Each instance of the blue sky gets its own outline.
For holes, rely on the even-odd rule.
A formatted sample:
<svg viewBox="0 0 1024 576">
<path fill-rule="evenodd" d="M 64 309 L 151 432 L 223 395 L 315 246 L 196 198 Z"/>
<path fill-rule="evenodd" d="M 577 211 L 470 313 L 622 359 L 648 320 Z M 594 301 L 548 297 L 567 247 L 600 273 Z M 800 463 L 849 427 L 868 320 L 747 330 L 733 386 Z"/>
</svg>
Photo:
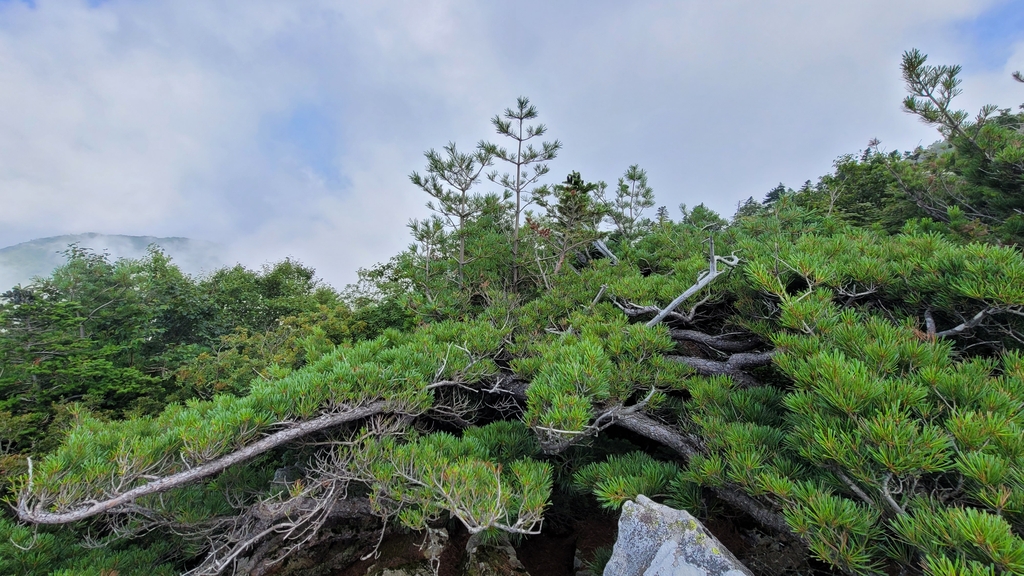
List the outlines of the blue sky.
<svg viewBox="0 0 1024 576">
<path fill-rule="evenodd" d="M 972 18 L 967 18 L 955 25 L 954 29 L 963 36 L 965 44 L 969 47 L 961 64 L 993 70 L 1002 70 L 1006 62 L 1013 54 L 1015 46 L 1024 40 L 1024 3 L 1019 0 L 1005 0 Z"/>
<path fill-rule="evenodd" d="M 931 55 L 931 62 L 964 64 L 963 107 L 970 111 L 987 102 L 1014 107 L 1024 101 L 1024 90 L 1008 73 L 1024 67 L 1024 24 L 1020 0 L 841 0 L 624 2 L 476 2 L 457 0 L 361 1 L 87 0 L 0 1 L 0 247 L 42 236 L 86 232 L 192 237 L 224 244 L 229 258 L 251 265 L 292 255 L 315 267 L 335 286 L 354 280 L 355 270 L 385 260 L 409 243 L 406 223 L 426 214 L 425 199 L 408 181 L 409 172 L 423 169 L 423 152 L 454 140 L 462 149 L 494 136 L 488 119 L 526 94 L 564 149 L 551 165 L 551 182 L 576 169 L 587 179 L 613 182 L 632 163 L 646 168 L 659 205 L 706 204 L 728 216 L 748 196 L 761 197 L 780 181 L 795 187 L 827 172 L 838 155 L 857 152 L 875 137 L 888 149 L 904 149 L 936 140 L 935 132 L 899 110 L 903 92 L 898 66 L 901 52 L 915 46 Z"/>
</svg>

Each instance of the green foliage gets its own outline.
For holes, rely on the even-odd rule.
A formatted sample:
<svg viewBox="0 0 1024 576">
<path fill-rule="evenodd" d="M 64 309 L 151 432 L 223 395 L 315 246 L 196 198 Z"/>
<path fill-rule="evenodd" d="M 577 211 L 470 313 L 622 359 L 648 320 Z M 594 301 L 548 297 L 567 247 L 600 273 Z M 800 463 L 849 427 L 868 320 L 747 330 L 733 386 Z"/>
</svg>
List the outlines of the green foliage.
<svg viewBox="0 0 1024 576">
<path fill-rule="evenodd" d="M 173 543 L 167 540 L 146 542 L 144 546 L 128 543 L 103 548 L 87 547 L 66 532 L 36 531 L 16 524 L 5 518 L 0 517 L 0 573 L 13 575 L 36 576 L 52 575 L 57 576 L 102 576 L 116 574 L 127 576 L 138 575 L 168 576 L 180 573 L 168 560 L 176 556 Z"/>
<path fill-rule="evenodd" d="M 352 465 L 354 475 L 366 477 L 371 489 L 371 500 L 377 508 L 388 514 L 396 514 L 403 524 L 414 529 L 424 529 L 447 513 L 459 519 L 473 534 L 493 529 L 514 533 L 537 533 L 551 492 L 551 464 L 530 459 L 536 447 L 523 426 L 499 422 L 460 439 L 446 433 L 436 433 L 400 442 L 388 437 L 381 439 L 371 438 L 354 448 L 359 454 Z"/>
<path fill-rule="evenodd" d="M 555 158 L 562 145 L 558 140 L 552 142 L 542 141 L 537 148 L 531 141 L 546 134 L 548 128 L 543 124 L 529 125 L 525 122 L 538 118 L 538 111 L 526 97 L 518 97 L 515 108 L 507 108 L 502 115 L 496 115 L 491 121 L 498 135 L 511 140 L 512 144 L 508 149 L 492 143 L 481 141 L 479 146 L 482 152 L 509 166 L 510 172 L 500 174 L 497 170 L 487 174 L 488 179 L 501 187 L 510 199 L 514 197 L 514 211 L 511 215 L 512 225 L 511 246 L 512 268 L 511 288 L 518 291 L 519 285 L 521 215 L 536 195 L 545 193 L 546 187 L 537 183 L 549 170 L 547 163 Z"/>
<path fill-rule="evenodd" d="M 793 493 L 798 503 L 785 510 L 786 519 L 797 535 L 805 539 L 813 553 L 819 558 L 852 574 L 870 574 L 879 572 L 880 564 L 873 554 L 872 545 L 876 545 L 880 535 L 877 525 L 879 514 L 870 508 L 830 493 L 827 489 L 809 483 L 800 485 Z"/>
<path fill-rule="evenodd" d="M 746 273 L 753 285 L 779 299 L 780 311 L 772 338 L 777 348 L 774 365 L 793 385 L 787 393 L 768 387 L 740 389 L 727 379 L 713 378 L 690 383 L 689 412 L 715 454 L 691 460 L 687 478 L 709 486 L 736 485 L 755 496 L 769 494 L 781 505 L 790 525 L 819 557 L 852 573 L 876 571 L 886 560 L 883 533 L 933 557 L 946 553 L 953 561 L 1010 562 L 1022 539 L 991 522 L 1020 522 L 1022 451 L 1019 408 L 1024 392 L 1019 377 L 1019 354 L 1005 353 L 1001 373 L 991 359 L 955 357 L 951 341 L 938 341 L 918 329 L 914 316 L 931 308 L 977 310 L 979 305 L 1015 311 L 1022 301 L 1018 279 L 1023 261 L 1015 250 L 978 244 L 960 245 L 932 236 L 899 236 L 888 238 L 851 230 L 840 236 L 804 235 L 776 254 L 752 255 Z M 988 558 L 966 552 L 959 540 L 940 549 L 923 546 L 956 510 L 974 510 L 972 542 L 992 553 Z M 890 319 L 837 305 L 849 294 L 867 292 L 883 303 Z M 930 516 L 922 496 L 938 493 L 978 508 L 943 508 L 945 516 Z M 891 318 L 894 313 L 906 316 L 896 324 Z"/>
<path fill-rule="evenodd" d="M 893 526 L 900 538 L 925 552 L 930 571 L 938 573 L 956 566 L 965 567 L 974 572 L 984 566 L 998 574 L 1015 574 L 1024 572 L 1024 542 L 1013 530 L 1005 518 L 975 508 L 947 507 L 935 501 L 922 501 L 912 516 L 902 516 L 894 520 Z"/>
<path fill-rule="evenodd" d="M 479 180 L 484 169 L 491 164 L 492 154 L 483 148 L 471 154 L 459 153 L 454 143 L 449 143 L 445 148 L 446 158 L 432 149 L 425 153 L 428 162 L 426 176 L 422 176 L 414 172 L 410 177 L 411 181 L 434 199 L 438 203 L 428 202 L 427 207 L 436 212 L 444 219 L 443 223 L 453 229 L 453 233 L 458 245 L 458 253 L 455 259 L 458 267 L 458 280 L 460 288 L 465 288 L 465 268 L 470 260 L 466 250 L 467 238 L 467 224 L 477 214 L 488 208 L 487 201 L 478 195 L 470 195 L 469 191 Z M 411 225 L 415 236 L 422 225 L 415 222 Z"/>
<path fill-rule="evenodd" d="M 920 196 L 919 204 L 927 203 L 944 208 L 955 206 L 979 225 L 991 227 L 995 235 L 1002 241 L 1019 243 L 1024 236 L 1024 216 L 1020 213 L 1024 205 L 1024 136 L 1020 130 L 1024 115 L 993 105 L 985 105 L 972 120 L 967 112 L 953 108 L 953 99 L 961 93 L 960 66 L 933 66 L 926 64 L 927 56 L 915 49 L 903 53 L 902 70 L 908 93 L 903 109 L 937 128 L 951 148 L 942 160 L 939 169 L 930 169 L 928 173 L 943 183 L 944 194 L 928 191 Z"/>
<path fill-rule="evenodd" d="M 0 443 L 6 450 L 40 452 L 51 450 L 60 439 L 62 406 L 78 401 L 99 416 L 115 418 L 158 412 L 170 399 L 243 388 L 252 375 L 275 363 L 296 365 L 296 354 L 275 357 L 280 348 L 302 340 L 307 349 L 325 351 L 325 343 L 369 337 L 376 329 L 343 307 L 332 290 L 319 286 L 312 270 L 287 260 L 256 273 L 238 266 L 216 272 L 208 278 L 197 280 L 184 275 L 164 254 L 153 248 L 145 259 L 111 261 L 105 256 L 72 246 L 66 253 L 67 263 L 48 277 L 26 287 L 16 287 L 0 296 L 0 364 L 0 409 L 22 424 L 0 432 Z M 223 352 L 225 368 L 203 368 L 203 364 L 217 364 Z M 296 315 L 281 327 L 278 318 Z M 226 336 L 216 353 L 207 352 Z M 248 360 L 255 354 L 262 356 L 257 362 Z M 183 363 L 193 365 L 180 372 Z"/>
<path fill-rule="evenodd" d="M 642 217 L 644 210 L 654 205 L 654 191 L 648 184 L 646 171 L 635 164 L 628 167 L 623 176 L 618 181 L 613 199 L 608 202 L 609 212 L 608 217 L 615 226 L 623 247 L 628 246 L 652 225 L 650 220 Z"/>
<path fill-rule="evenodd" d="M 286 259 L 274 265 L 266 265 L 258 272 L 251 271 L 239 265 L 219 270 L 197 284 L 199 289 L 216 312 L 211 328 L 217 336 L 228 333 L 238 327 L 261 331 L 269 329 L 281 318 L 315 311 L 319 306 L 335 304 L 338 297 L 331 288 L 322 285 L 315 277 L 315 270 L 290 259 Z"/>
<path fill-rule="evenodd" d="M 613 548 L 609 546 L 605 546 L 594 550 L 592 559 L 588 562 L 585 565 L 592 574 L 602 574 L 613 554 Z"/>
<path fill-rule="evenodd" d="M 572 172 L 562 184 L 554 186 L 549 193 L 547 189 L 539 191 L 534 195 L 534 202 L 547 211 L 545 217 L 535 218 L 528 213 L 526 223 L 532 235 L 533 260 L 537 263 L 537 271 L 545 287 L 551 289 L 550 278 L 559 274 L 570 263 L 567 259 L 574 258 L 577 252 L 599 238 L 598 226 L 608 212 L 608 208 L 600 198 L 600 189 L 604 184 L 585 183 L 578 172 Z"/>
<path fill-rule="evenodd" d="M 267 381 L 282 376 L 318 358 L 340 344 L 372 339 L 388 328 L 406 328 L 409 322 L 407 314 L 392 303 L 370 305 L 354 312 L 341 303 L 329 306 L 321 304 L 316 310 L 280 319 L 275 327 L 262 332 L 252 332 L 243 327 L 220 338 L 219 346 L 214 350 L 201 353 L 184 363 L 175 373 L 177 390 L 170 398 L 183 400 L 194 397 L 209 398 L 218 393 L 246 394 L 254 375 Z"/>
<path fill-rule="evenodd" d="M 632 452 L 624 455 L 614 455 L 601 462 L 589 464 L 574 474 L 574 485 L 579 490 L 593 493 L 604 508 L 618 510 L 627 500 L 635 500 L 638 495 L 642 494 L 652 498 L 664 497 L 674 482 L 679 492 L 680 484 L 676 482 L 680 469 L 675 463 L 659 462 L 643 452 Z"/>
<path fill-rule="evenodd" d="M 750 199 L 730 223 L 703 205 L 682 209 L 677 223 L 661 208 L 654 223 L 640 215 L 655 203 L 643 170 L 631 165 L 610 200 L 574 171 L 557 187 L 539 185 L 561 143 L 530 143 L 547 132 L 526 98 L 492 122 L 515 149 L 483 143 L 472 153 L 428 151 L 426 173 L 411 180 L 430 196 L 435 217 L 412 223 L 414 245 L 388 262 L 361 273 L 361 283 L 341 296 L 316 282 L 313 271 L 289 260 L 256 273 L 235 267 L 196 281 L 183 275 L 157 251 L 144 261 L 116 261 L 75 249 L 54 277 L 6 293 L 0 308 L 0 471 L 27 490 L 26 453 L 51 452 L 34 463 L 29 504 L 57 514 L 233 453 L 287 426 L 373 402 L 385 406 L 383 415 L 319 434 L 315 441 L 269 451 L 201 482 L 138 500 L 149 520 L 186 527 L 242 513 L 259 497 L 316 500 L 319 487 L 339 483 L 370 496 L 375 513 L 423 530 L 454 516 L 474 534 L 537 533 L 555 481 L 594 495 L 610 511 L 641 493 L 697 512 L 711 493 L 774 529 L 790 529 L 817 558 L 846 573 L 1009 574 L 1024 572 L 1024 263 L 1020 249 L 1020 115 L 988 108 L 974 121 L 952 108 L 959 68 L 927 66 L 919 52 L 904 56 L 908 111 L 939 127 L 947 142 L 909 154 L 883 153 L 874 142 L 866 153 L 839 158 L 832 173 L 795 191 L 779 184 L 762 203 Z M 653 328 L 646 320 L 709 273 L 709 245 L 739 261 Z M 43 532 L 37 556 L 11 552 L 20 570 L 76 570 L 80 556 L 55 557 L 58 535 Z M 679 456 L 606 435 L 616 423 L 675 450 Z M 478 194 L 474 188 L 492 159 L 507 164 L 510 173 L 486 175 L 501 193 Z M 299 479 L 284 487 L 270 481 L 281 462 L 295 462 Z M 619 260 L 592 257 L 590 246 L 606 237 Z M 160 546 L 110 552 L 147 555 L 151 564 L 165 560 Z M 139 517 L 115 526 L 121 534 L 144 529 Z"/>
</svg>

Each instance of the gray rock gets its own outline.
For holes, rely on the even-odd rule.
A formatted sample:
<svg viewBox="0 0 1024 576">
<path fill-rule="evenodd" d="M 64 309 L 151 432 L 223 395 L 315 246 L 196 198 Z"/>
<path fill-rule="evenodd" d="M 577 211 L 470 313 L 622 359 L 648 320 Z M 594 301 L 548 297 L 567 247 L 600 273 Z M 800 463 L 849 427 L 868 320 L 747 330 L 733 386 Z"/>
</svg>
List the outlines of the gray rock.
<svg viewBox="0 0 1024 576">
<path fill-rule="evenodd" d="M 480 545 L 472 548 L 467 556 L 461 574 L 465 576 L 531 576 L 519 560 L 513 547 L 509 545 Z"/>
<path fill-rule="evenodd" d="M 613 550 L 613 554 L 604 571 L 605 576 L 753 576 L 751 572 L 744 566 L 688 512 L 674 509 L 654 502 L 640 494 L 635 502 L 625 502 L 619 521 L 618 537 Z"/>
<path fill-rule="evenodd" d="M 297 480 L 301 479 L 303 476 L 301 469 L 294 466 L 286 466 L 276 470 L 271 484 L 279 485 L 285 488 Z"/>
</svg>

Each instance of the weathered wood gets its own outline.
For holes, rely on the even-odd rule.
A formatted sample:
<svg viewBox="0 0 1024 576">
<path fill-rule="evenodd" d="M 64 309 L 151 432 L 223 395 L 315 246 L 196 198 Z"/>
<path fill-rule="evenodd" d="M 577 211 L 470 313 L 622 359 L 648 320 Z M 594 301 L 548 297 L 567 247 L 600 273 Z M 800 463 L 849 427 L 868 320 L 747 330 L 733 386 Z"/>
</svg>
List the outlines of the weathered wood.
<svg viewBox="0 0 1024 576">
<path fill-rule="evenodd" d="M 655 441 L 674 450 L 688 461 L 695 456 L 702 453 L 699 439 L 686 436 L 669 426 L 641 413 L 633 413 L 615 422 L 620 426 L 642 436 Z M 739 489 L 727 486 L 709 488 L 717 497 L 749 515 L 763 526 L 781 534 L 792 535 L 791 529 L 781 514 L 744 493 Z"/>
<path fill-rule="evenodd" d="M 658 312 L 658 314 L 646 324 L 649 328 L 655 326 L 671 313 L 683 302 L 711 283 L 716 278 L 725 272 L 718 269 L 718 263 L 720 262 L 730 267 L 737 265 L 740 259 L 734 254 L 728 257 L 724 257 L 715 255 L 713 237 L 709 237 L 709 266 L 708 270 L 701 273 L 695 283 L 676 298 L 665 308 Z"/>
<path fill-rule="evenodd" d="M 670 329 L 670 337 L 675 340 L 695 342 L 722 352 L 747 352 L 763 345 L 762 340 L 756 336 L 750 335 L 745 335 L 738 339 L 730 338 L 726 335 L 715 336 L 694 330 Z"/>
<path fill-rule="evenodd" d="M 64 524 L 79 521 L 111 511 L 147 495 L 161 493 L 219 473 L 234 465 L 244 462 L 277 447 L 308 435 L 346 423 L 356 421 L 385 411 L 388 405 L 386 401 L 378 401 L 343 412 L 326 414 L 304 422 L 293 424 L 241 449 L 206 463 L 175 474 L 154 480 L 118 495 L 65 512 L 49 512 L 44 509 L 46 503 L 41 502 L 30 508 L 32 493 L 31 460 L 28 485 L 18 498 L 17 512 L 19 519 L 36 524 Z"/>
</svg>

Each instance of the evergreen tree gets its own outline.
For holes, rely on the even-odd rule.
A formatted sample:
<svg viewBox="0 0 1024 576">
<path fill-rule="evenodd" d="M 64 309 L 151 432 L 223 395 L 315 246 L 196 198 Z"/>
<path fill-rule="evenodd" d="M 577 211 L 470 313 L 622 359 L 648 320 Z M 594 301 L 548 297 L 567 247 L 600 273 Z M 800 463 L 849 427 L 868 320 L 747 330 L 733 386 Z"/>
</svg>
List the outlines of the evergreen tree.
<svg viewBox="0 0 1024 576">
<path fill-rule="evenodd" d="M 970 218 L 993 228 L 1002 241 L 1019 242 L 1024 236 L 1024 137 L 1021 131 L 1024 114 L 994 105 L 985 105 L 972 120 L 968 112 L 953 108 L 953 99 L 961 93 L 960 66 L 933 66 L 926 64 L 927 56 L 915 49 L 903 54 L 902 73 L 909 93 L 904 102 L 904 109 L 926 123 L 937 127 L 950 149 L 933 155 L 935 167 L 928 170 L 930 182 L 939 182 L 942 186 L 906 186 L 907 193 L 921 205 L 940 207 L 941 213 L 931 215 L 939 220 L 949 220 L 942 212 L 954 206 Z"/>
<path fill-rule="evenodd" d="M 459 152 L 453 142 L 444 147 L 445 158 L 432 149 L 425 153 L 427 160 L 426 177 L 414 172 L 410 177 L 410 181 L 436 200 L 436 206 L 431 201 L 426 205 L 446 220 L 449 227 L 453 229 L 458 245 L 457 263 L 458 267 L 458 282 L 461 289 L 465 284 L 465 267 L 468 263 L 466 248 L 467 221 L 486 207 L 478 195 L 470 195 L 469 191 L 478 181 L 484 169 L 492 164 L 492 156 L 487 150 L 480 149 L 470 154 Z"/>
<path fill-rule="evenodd" d="M 619 178 L 614 198 L 609 202 L 609 217 L 621 236 L 624 244 L 628 245 L 637 238 L 650 221 L 641 217 L 644 210 L 654 205 L 654 193 L 648 184 L 646 172 L 635 164 L 628 167 L 623 176 Z"/>
<path fill-rule="evenodd" d="M 721 509 L 742 513 L 780 540 L 795 540 L 837 572 L 852 574 L 1004 575 L 1024 573 L 1024 257 L 1017 248 L 951 231 L 960 204 L 947 207 L 946 231 L 928 230 L 922 217 L 898 222 L 911 197 L 899 197 L 901 169 L 916 170 L 913 157 L 870 154 L 838 162 L 836 173 L 796 191 L 782 190 L 763 205 L 753 202 L 731 224 L 700 203 L 674 222 L 660 209 L 658 226 L 644 227 L 618 262 L 577 259 L 610 209 L 578 173 L 530 198 L 546 211 L 517 229 L 525 192 L 547 168 L 521 179 L 522 158 L 554 157 L 558 145 L 494 154 L 518 168 L 499 182 L 518 197 L 514 209 L 497 195 L 485 198 L 486 207 L 464 219 L 465 261 L 440 217 L 412 226 L 418 247 L 365 274 L 377 299 L 434 305 L 411 330 L 387 329 L 361 340 L 349 311 L 336 311 L 303 327 L 317 298 L 312 274 L 286 268 L 276 281 L 222 282 L 259 305 L 303 311 L 264 340 L 236 331 L 235 354 L 191 364 L 197 374 L 224 368 L 236 385 L 152 412 L 111 419 L 79 405 L 68 410 L 73 425 L 53 452 L 26 462 L 13 503 L 20 520 L 46 526 L 88 522 L 113 538 L 170 529 L 191 539 L 191 574 L 217 574 L 246 554 L 251 562 L 275 562 L 319 534 L 335 509 L 354 505 L 434 538 L 445 519 L 460 522 L 475 539 L 537 534 L 564 491 L 584 491 L 609 510 L 642 493 L 697 511 Z M 52 348 L 101 332 L 129 347 L 137 339 L 117 330 L 118 306 L 93 304 L 116 296 L 131 311 L 135 296 L 86 284 L 89 262 L 58 278 L 78 296 L 37 303 L 35 293 L 12 292 L 0 313 L 13 328 L 2 349 L 16 356 L 37 340 Z M 546 290 L 524 290 L 525 271 L 467 304 L 455 278 L 487 277 L 496 261 L 474 256 L 509 231 L 521 272 L 532 257 Z M 962 117 L 941 112 L 944 93 L 954 93 L 956 70 L 929 71 L 918 63 L 923 78 L 940 78 L 933 107 L 914 105 L 978 140 Z M 524 100 L 495 123 L 521 144 L 544 130 L 522 126 L 537 113 Z M 884 226 L 857 215 L 869 198 L 879 198 Z M 986 158 L 992 168 L 1012 170 L 1011 156 Z M 610 427 L 622 429 L 638 443 L 608 440 Z M 26 335 L 42 324 L 55 343 Z M 240 358 L 257 346 L 267 346 L 254 362 Z M 957 158 L 964 143 L 949 128 Z M 235 368 L 259 373 L 246 384 Z"/>
<path fill-rule="evenodd" d="M 538 114 L 536 107 L 531 105 L 528 98 L 518 97 L 515 109 L 507 108 L 503 115 L 496 115 L 491 121 L 499 135 L 512 140 L 514 149 L 507 149 L 482 140 L 479 147 L 483 153 L 509 165 L 515 171 L 499 174 L 496 170 L 487 175 L 489 180 L 499 185 L 515 198 L 512 239 L 512 285 L 518 288 L 520 264 L 520 237 L 521 217 L 532 201 L 534 195 L 546 189 L 542 186 L 534 187 L 549 170 L 546 163 L 555 158 L 562 145 L 558 140 L 551 142 L 541 142 L 538 149 L 530 141 L 545 134 L 548 130 L 544 124 L 526 125 L 527 121 L 537 118 Z"/>
</svg>

